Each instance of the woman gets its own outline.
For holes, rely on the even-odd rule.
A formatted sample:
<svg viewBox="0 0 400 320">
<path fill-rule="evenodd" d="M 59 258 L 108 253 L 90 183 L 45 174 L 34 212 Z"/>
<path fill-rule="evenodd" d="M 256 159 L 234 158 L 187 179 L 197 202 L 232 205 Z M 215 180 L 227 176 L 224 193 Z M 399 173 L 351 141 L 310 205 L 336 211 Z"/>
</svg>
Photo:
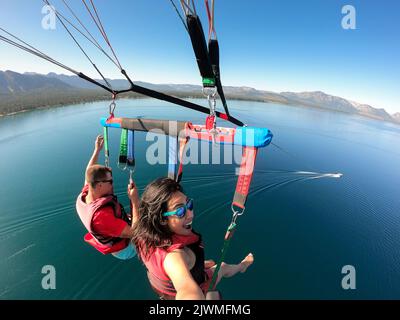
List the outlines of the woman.
<svg viewBox="0 0 400 320">
<path fill-rule="evenodd" d="M 180 184 L 169 178 L 159 178 L 148 185 L 143 193 L 139 208 L 139 216 L 132 240 L 137 248 L 138 254 L 148 270 L 148 277 L 151 285 L 155 292 L 163 299 L 204 299 L 214 271 L 216 266 L 214 261 L 204 261 L 204 250 L 201 239 L 201 235 L 192 230 L 192 223 L 194 215 L 192 199 L 187 198 Z M 240 264 L 232 265 L 223 263 L 218 274 L 217 283 L 223 277 L 230 277 L 239 272 L 245 272 L 248 266 L 252 264 L 254 259 L 250 253 Z"/>
</svg>

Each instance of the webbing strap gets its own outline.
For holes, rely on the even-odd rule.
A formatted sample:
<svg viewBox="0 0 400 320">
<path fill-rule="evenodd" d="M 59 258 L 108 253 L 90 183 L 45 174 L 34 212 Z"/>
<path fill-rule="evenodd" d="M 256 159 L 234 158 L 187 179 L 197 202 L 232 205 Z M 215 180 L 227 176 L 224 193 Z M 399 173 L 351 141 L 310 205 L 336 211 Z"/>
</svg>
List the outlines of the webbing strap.
<svg viewBox="0 0 400 320">
<path fill-rule="evenodd" d="M 134 145 L 134 131 L 132 130 L 128 130 L 128 134 L 127 157 L 127 166 L 131 168 L 133 168 L 135 165 Z"/>
<path fill-rule="evenodd" d="M 244 147 L 243 152 L 239 174 L 238 180 L 232 204 L 233 215 L 232 220 L 229 226 L 225 235 L 223 247 L 221 251 L 221 256 L 219 261 L 214 272 L 212 280 L 209 287 L 209 290 L 215 290 L 218 273 L 222 264 L 224 260 L 231 240 L 233 236 L 235 230 L 237 226 L 236 220 L 239 215 L 243 214 L 243 210 L 245 209 L 245 205 L 251 182 L 254 169 L 257 152 L 257 147 Z M 235 210 L 233 206 L 241 207 L 242 211 L 241 213 Z"/>
<path fill-rule="evenodd" d="M 229 112 L 226 100 L 222 86 L 220 78 L 220 73 L 219 52 L 219 48 L 218 41 L 215 39 L 210 39 L 208 45 L 209 54 L 210 60 L 215 78 L 215 86 L 217 87 L 217 91 L 219 95 L 225 111 L 228 116 L 229 116 Z"/>
<path fill-rule="evenodd" d="M 216 85 L 216 79 L 214 78 L 204 78 L 202 79 L 203 87 L 215 87 Z"/>
<path fill-rule="evenodd" d="M 198 16 L 195 16 L 190 14 L 186 16 L 188 29 L 189 34 L 191 39 L 192 45 L 196 58 L 200 73 L 203 79 L 205 78 L 209 79 L 213 79 L 214 77 L 213 71 L 211 65 L 209 58 L 207 46 L 201 22 Z"/>
<path fill-rule="evenodd" d="M 179 182 L 181 181 L 183 173 L 183 159 L 185 148 L 190 138 L 188 137 L 184 137 L 186 138 L 180 138 L 179 145 L 179 162 L 180 162 L 176 181 Z"/>
<path fill-rule="evenodd" d="M 234 205 L 244 210 L 251 182 L 254 169 L 257 152 L 257 147 L 249 147 L 247 146 L 243 148 L 243 153 L 240 168 L 239 175 L 233 200 L 233 205 Z"/>
<path fill-rule="evenodd" d="M 103 134 L 104 142 L 105 160 L 105 166 L 108 167 L 109 167 L 109 154 L 108 137 L 108 127 L 103 127 Z"/>
<path fill-rule="evenodd" d="M 177 171 L 176 171 L 178 156 L 178 137 L 176 136 L 169 136 L 169 144 L 168 165 L 168 177 L 175 180 L 177 176 Z"/>
<path fill-rule="evenodd" d="M 188 108 L 207 114 L 209 114 L 209 108 L 204 107 L 193 103 L 189 101 L 180 99 L 175 97 L 146 88 L 140 86 L 135 84 L 133 84 L 131 88 L 127 90 L 118 91 L 118 95 L 120 93 L 133 91 L 156 99 L 165 101 Z M 216 111 L 216 116 L 220 118 L 228 121 L 238 126 L 244 126 L 243 122 L 231 116 L 221 112 Z"/>
<path fill-rule="evenodd" d="M 230 225 L 228 227 L 224 238 L 224 242 L 223 247 L 221 251 L 221 256 L 215 269 L 211 282 L 209 286 L 208 291 L 213 290 L 215 290 L 216 286 L 217 276 L 218 278 L 218 273 L 222 264 L 222 263 L 225 259 L 226 254 L 231 240 L 233 236 L 235 229 L 237 225 L 233 220 Z"/>
<path fill-rule="evenodd" d="M 132 130 L 128 130 L 128 134 L 127 151 L 127 159 L 126 164 L 129 169 L 129 183 L 131 184 L 133 181 L 133 173 L 135 168 L 135 164 L 134 145 L 134 131 Z M 132 201 L 130 199 L 130 211 L 132 214 L 133 206 Z"/>
<path fill-rule="evenodd" d="M 168 170 L 168 177 L 178 182 L 182 179 L 183 171 L 183 159 L 185 147 L 189 141 L 189 137 L 179 138 L 179 142 L 177 136 L 169 136 L 169 147 Z M 179 159 L 179 168 L 178 165 L 178 157 Z M 179 152 L 178 149 L 178 143 L 179 145 Z"/>
<path fill-rule="evenodd" d="M 128 130 L 126 129 L 122 129 L 121 131 L 120 146 L 118 162 L 118 166 L 125 165 L 125 169 L 126 168 L 127 162 L 127 158 L 128 140 Z"/>
</svg>

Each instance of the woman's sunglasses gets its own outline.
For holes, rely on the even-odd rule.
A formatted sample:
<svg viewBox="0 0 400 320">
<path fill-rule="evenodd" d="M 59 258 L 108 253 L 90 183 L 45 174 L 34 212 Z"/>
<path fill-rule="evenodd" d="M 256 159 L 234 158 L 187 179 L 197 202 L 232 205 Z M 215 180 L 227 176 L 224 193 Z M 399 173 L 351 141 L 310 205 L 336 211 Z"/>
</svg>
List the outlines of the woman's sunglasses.
<svg viewBox="0 0 400 320">
<path fill-rule="evenodd" d="M 163 217 L 166 217 L 170 216 L 175 215 L 180 219 L 182 219 L 186 214 L 187 210 L 193 210 L 194 204 L 194 203 L 193 199 L 188 199 L 185 205 L 176 209 L 176 210 L 163 213 Z"/>
</svg>

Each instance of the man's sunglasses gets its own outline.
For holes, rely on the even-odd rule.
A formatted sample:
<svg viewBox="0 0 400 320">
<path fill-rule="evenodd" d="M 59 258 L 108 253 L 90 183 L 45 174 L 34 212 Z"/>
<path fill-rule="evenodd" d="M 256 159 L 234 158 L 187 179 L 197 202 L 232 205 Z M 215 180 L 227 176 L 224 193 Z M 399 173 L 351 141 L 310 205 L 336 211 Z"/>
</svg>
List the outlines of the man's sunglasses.
<svg viewBox="0 0 400 320">
<path fill-rule="evenodd" d="M 100 182 L 113 184 L 113 179 L 108 179 L 110 180 L 106 180 L 96 181 L 96 183 L 99 183 Z"/>
<path fill-rule="evenodd" d="M 163 213 L 163 217 L 167 217 L 170 216 L 175 215 L 180 219 L 182 219 L 186 214 L 187 210 L 193 210 L 194 206 L 194 202 L 193 199 L 188 199 L 185 205 L 176 209 L 176 210 Z"/>
</svg>

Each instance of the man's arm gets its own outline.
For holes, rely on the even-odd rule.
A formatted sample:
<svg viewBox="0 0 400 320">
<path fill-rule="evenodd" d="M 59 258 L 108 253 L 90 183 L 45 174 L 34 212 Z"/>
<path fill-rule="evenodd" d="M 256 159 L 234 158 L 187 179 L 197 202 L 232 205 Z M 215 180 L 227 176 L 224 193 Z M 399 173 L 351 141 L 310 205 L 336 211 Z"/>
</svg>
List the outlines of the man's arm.
<svg viewBox="0 0 400 320">
<path fill-rule="evenodd" d="M 139 218 L 139 197 L 137 188 L 134 182 L 135 181 L 131 181 L 129 185 L 127 190 L 128 196 L 130 200 L 132 209 L 131 214 L 132 218 L 131 223 L 132 221 L 131 226 L 127 225 L 122 232 L 120 236 L 122 238 L 132 238 L 135 225 Z"/>
<path fill-rule="evenodd" d="M 88 184 L 88 181 L 86 181 L 86 172 L 89 167 L 93 165 L 97 164 L 100 151 L 102 150 L 104 144 L 104 140 L 103 136 L 99 135 L 96 138 L 95 143 L 95 147 L 92 155 L 87 165 L 85 172 L 85 185 Z"/>
</svg>

